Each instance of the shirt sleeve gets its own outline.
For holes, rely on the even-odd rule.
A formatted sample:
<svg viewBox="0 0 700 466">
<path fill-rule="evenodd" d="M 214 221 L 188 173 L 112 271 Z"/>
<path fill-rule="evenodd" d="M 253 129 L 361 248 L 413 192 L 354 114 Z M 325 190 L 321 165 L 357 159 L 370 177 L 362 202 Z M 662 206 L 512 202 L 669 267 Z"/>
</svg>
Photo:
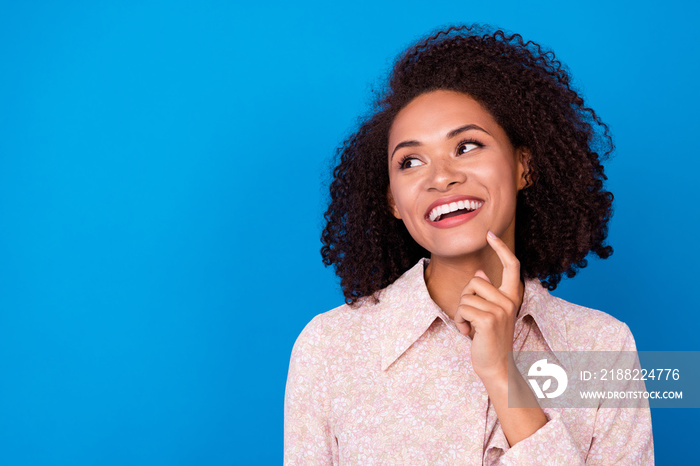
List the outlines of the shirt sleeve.
<svg viewBox="0 0 700 466">
<path fill-rule="evenodd" d="M 508 448 L 506 439 L 501 430 L 502 440 L 502 448 L 495 447 L 487 450 L 484 460 L 485 465 L 508 465 L 541 464 L 576 466 L 586 464 L 578 446 L 572 437 L 565 424 L 557 413 L 551 415 L 547 415 L 548 421 L 545 425 L 529 437 Z"/>
<path fill-rule="evenodd" d="M 591 446 L 587 456 L 587 464 L 640 464 L 645 465 L 654 464 L 654 453 L 650 410 L 646 401 L 645 407 L 635 408 L 602 408 L 598 410 Z M 624 341 L 622 351 L 636 351 L 635 341 L 627 325 L 623 324 Z"/>
<path fill-rule="evenodd" d="M 292 350 L 286 386 L 284 408 L 284 465 L 324 465 L 337 464 L 337 442 L 332 433 L 330 421 L 330 405 L 328 361 L 324 354 L 323 343 L 329 340 L 323 334 L 320 316 L 317 316 L 306 326 L 297 339 Z"/>
<path fill-rule="evenodd" d="M 508 448 L 505 436 L 500 432 L 502 437 L 495 447 L 487 450 L 483 464 L 492 465 L 550 464 L 571 466 L 578 465 L 606 465 L 610 464 L 631 465 L 654 465 L 654 457 L 650 411 L 648 406 L 641 408 L 599 408 L 596 414 L 593 435 L 589 446 L 577 444 L 563 419 L 557 412 L 547 413 L 548 422 L 531 436 Z M 628 327 L 624 323 L 621 333 L 623 343 L 619 351 L 636 351 L 634 340 Z"/>
</svg>

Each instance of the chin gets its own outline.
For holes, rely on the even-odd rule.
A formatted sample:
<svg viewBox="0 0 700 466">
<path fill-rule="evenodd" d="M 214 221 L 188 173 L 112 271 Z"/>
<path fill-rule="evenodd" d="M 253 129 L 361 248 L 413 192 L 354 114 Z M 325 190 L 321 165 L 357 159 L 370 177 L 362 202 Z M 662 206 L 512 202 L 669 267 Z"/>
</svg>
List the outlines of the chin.
<svg viewBox="0 0 700 466">
<path fill-rule="evenodd" d="M 438 246 L 432 245 L 424 248 L 431 252 L 431 257 L 434 256 L 449 258 L 455 258 L 482 253 L 488 245 L 485 238 L 482 240 L 475 239 L 470 241 L 466 241 L 452 242 L 448 244 L 443 243 Z"/>
</svg>

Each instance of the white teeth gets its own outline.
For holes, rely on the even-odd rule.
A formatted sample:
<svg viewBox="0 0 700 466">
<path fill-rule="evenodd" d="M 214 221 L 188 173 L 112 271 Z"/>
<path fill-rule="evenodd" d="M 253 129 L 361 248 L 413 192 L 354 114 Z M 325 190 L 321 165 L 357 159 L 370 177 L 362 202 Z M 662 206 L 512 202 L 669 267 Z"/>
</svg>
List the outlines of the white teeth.
<svg viewBox="0 0 700 466">
<path fill-rule="evenodd" d="M 453 203 L 445 204 L 435 207 L 430 213 L 428 218 L 432 221 L 436 221 L 438 217 L 442 215 L 464 209 L 470 211 L 476 210 L 482 206 L 484 202 L 477 201 L 461 200 Z"/>
</svg>

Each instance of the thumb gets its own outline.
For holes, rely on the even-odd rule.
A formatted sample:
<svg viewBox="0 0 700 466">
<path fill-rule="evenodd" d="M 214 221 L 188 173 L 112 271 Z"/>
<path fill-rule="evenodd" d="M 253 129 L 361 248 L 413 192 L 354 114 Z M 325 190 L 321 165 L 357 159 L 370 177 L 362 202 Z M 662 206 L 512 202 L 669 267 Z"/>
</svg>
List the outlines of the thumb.
<svg viewBox="0 0 700 466">
<path fill-rule="evenodd" d="M 480 269 L 476 271 L 475 276 L 483 279 L 489 283 L 491 283 L 490 279 L 488 277 L 483 270 Z"/>
</svg>

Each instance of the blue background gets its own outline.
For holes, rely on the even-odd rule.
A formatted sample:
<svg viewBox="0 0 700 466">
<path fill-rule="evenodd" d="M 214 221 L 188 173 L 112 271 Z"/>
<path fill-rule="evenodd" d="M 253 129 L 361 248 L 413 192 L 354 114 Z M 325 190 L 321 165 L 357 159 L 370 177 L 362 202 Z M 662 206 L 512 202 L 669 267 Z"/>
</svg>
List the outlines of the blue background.
<svg viewBox="0 0 700 466">
<path fill-rule="evenodd" d="M 605 311 L 628 323 L 642 350 L 697 350 L 698 207 L 698 118 L 699 8 L 679 1 L 591 2 L 570 7 L 560 2 L 439 2 L 374 0 L 340 4 L 264 2 L 245 4 L 221 1 L 1 2 L 0 15 L 0 461 L 4 464 L 280 464 L 282 456 L 283 397 L 290 352 L 298 333 L 313 316 L 343 303 L 337 280 L 321 263 L 319 239 L 332 154 L 366 110 L 371 91 L 403 48 L 438 26 L 458 22 L 485 22 L 511 30 L 553 49 L 573 73 L 576 86 L 611 128 L 618 148 L 607 169 L 617 208 L 608 237 L 616 252 L 608 261 L 597 261 L 554 293 L 568 300 Z M 654 410 L 653 419 L 658 464 L 669 464 L 691 457 L 696 440 L 695 410 Z"/>
</svg>

